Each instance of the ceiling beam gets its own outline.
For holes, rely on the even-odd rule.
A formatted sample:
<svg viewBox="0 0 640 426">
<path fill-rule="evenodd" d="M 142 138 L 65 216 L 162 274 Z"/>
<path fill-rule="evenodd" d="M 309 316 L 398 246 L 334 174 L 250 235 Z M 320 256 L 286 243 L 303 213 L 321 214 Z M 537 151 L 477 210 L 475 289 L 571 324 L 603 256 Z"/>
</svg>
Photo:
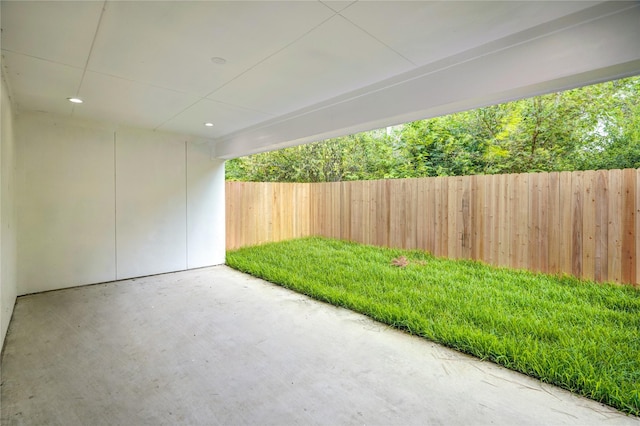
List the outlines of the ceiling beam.
<svg viewBox="0 0 640 426">
<path fill-rule="evenodd" d="M 237 132 L 214 141 L 216 157 L 227 159 L 296 145 L 475 108 L 624 77 L 640 74 L 640 4 L 636 2 L 608 2 L 493 42 L 318 104 Z"/>
</svg>

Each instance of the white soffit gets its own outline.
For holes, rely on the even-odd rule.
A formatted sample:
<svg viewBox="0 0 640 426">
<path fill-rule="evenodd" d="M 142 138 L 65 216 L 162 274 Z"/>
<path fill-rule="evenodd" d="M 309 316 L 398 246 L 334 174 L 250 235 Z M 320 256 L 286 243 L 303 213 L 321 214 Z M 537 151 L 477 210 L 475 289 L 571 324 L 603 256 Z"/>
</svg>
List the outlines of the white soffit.
<svg viewBox="0 0 640 426">
<path fill-rule="evenodd" d="M 15 101 L 17 109 L 47 112 L 64 115 L 71 114 L 73 106 L 65 99 L 75 94 L 78 88 L 78 83 L 82 76 L 82 69 L 46 60 L 42 60 L 31 56 L 22 55 L 3 51 L 3 65 L 6 63 L 11 64 L 10 73 L 10 80 L 12 92 L 21 95 L 16 97 Z"/>
<path fill-rule="evenodd" d="M 423 65 L 441 59 L 530 28 L 565 15 L 593 6 L 594 2 L 569 1 L 563 2 L 535 1 L 531 2 L 517 1 L 456 1 L 456 7 L 445 1 L 413 1 L 383 2 L 372 1 L 368 2 L 357 2 L 342 13 L 346 18 L 406 57 L 418 65 Z"/>
<path fill-rule="evenodd" d="M 356 2 L 356 0 L 347 0 L 343 1 L 337 0 L 321 0 L 321 2 L 325 5 L 329 7 L 336 12 L 340 12 L 349 6 Z"/>
<path fill-rule="evenodd" d="M 83 85 L 80 95 L 86 101 L 82 104 L 74 107 L 74 116 L 87 119 L 100 119 L 117 124 L 124 123 L 134 123 L 137 127 L 154 128 L 160 123 L 172 117 L 177 110 L 181 110 L 191 105 L 199 99 L 197 96 L 182 92 L 142 83 L 138 81 L 125 79 L 91 71 L 87 71 L 83 81 Z"/>
<path fill-rule="evenodd" d="M 334 97 L 351 90 L 365 86 L 413 68 L 412 64 L 340 16 L 335 16 L 328 21 L 288 47 L 269 58 L 211 95 L 210 99 L 239 104 L 243 106 L 277 115 L 288 113 Z"/>
<path fill-rule="evenodd" d="M 6 50 L 40 59 L 78 68 L 84 68 L 91 50 L 91 46 L 103 6 L 101 2 L 88 1 L 84 2 L 10 1 L 0 1 L 2 32 L 2 51 Z"/>
<path fill-rule="evenodd" d="M 104 16 L 89 65 L 90 70 L 191 93 L 203 97 L 285 47 L 333 15 L 332 11 L 317 2 L 262 2 L 176 1 L 154 2 L 121 1 L 107 3 Z M 221 57 L 227 60 L 223 67 L 211 61 L 211 57 Z"/>
<path fill-rule="evenodd" d="M 210 129 L 205 129 L 208 137 L 213 138 L 221 137 L 225 135 L 265 121 L 274 117 L 274 115 L 266 114 L 260 112 L 238 107 L 220 102 L 207 99 L 202 99 L 158 128 L 164 130 L 181 133 L 188 134 L 192 133 L 193 129 L 201 129 L 205 122 L 213 124 Z"/>
<path fill-rule="evenodd" d="M 31 110 L 192 135 L 211 140 L 218 155 L 227 158 L 358 131 L 540 93 L 640 73 L 640 3 L 631 1 L 614 2 L 556 1 L 363 1 L 171 1 L 0 1 L 2 32 L 2 67 L 18 112 Z M 80 96 L 86 102 L 74 106 L 65 101 L 69 96 Z"/>
</svg>

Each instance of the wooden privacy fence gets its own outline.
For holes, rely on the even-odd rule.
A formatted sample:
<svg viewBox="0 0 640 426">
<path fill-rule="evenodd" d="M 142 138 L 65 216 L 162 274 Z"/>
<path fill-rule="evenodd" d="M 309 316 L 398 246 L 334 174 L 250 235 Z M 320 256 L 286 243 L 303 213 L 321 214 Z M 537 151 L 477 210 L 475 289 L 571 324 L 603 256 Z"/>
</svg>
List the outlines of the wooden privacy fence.
<svg viewBox="0 0 640 426">
<path fill-rule="evenodd" d="M 640 282 L 640 263 L 636 259 L 640 249 L 640 237 L 635 230 L 640 228 L 640 169 L 452 177 L 304 184 L 227 182 L 227 249 L 253 244 L 312 235 L 317 235 L 382 246 L 425 250 L 437 256 L 477 259 L 495 265 L 552 273 L 565 273 L 588 279 L 636 284 Z"/>
<path fill-rule="evenodd" d="M 277 241 L 313 235 L 310 229 L 310 210 L 309 195 L 312 184 L 294 183 L 261 183 L 239 182 L 226 182 L 226 249 L 235 249 L 245 246 Z"/>
</svg>

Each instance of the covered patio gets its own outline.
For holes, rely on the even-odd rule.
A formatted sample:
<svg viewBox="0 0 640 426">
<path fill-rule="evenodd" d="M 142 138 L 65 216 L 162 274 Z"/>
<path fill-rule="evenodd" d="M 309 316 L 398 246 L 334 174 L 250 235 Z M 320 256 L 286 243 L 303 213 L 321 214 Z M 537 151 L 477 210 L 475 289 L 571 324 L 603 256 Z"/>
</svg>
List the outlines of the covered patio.
<svg viewBox="0 0 640 426">
<path fill-rule="evenodd" d="M 629 417 L 603 405 L 492 364 L 462 354 L 384 326 L 361 315 L 320 302 L 222 266 L 206 268 L 31 295 L 19 298 L 3 356 L 2 424 L 98 425 L 165 424 L 284 424 L 325 425 L 350 424 L 409 425 L 441 424 L 454 425 L 483 424 L 555 425 L 570 424 L 640 425 L 639 418 Z"/>
<path fill-rule="evenodd" d="M 192 2 L 134 1 L 4 1 L 0 2 L 1 33 L 0 132 L 0 330 L 3 423 L 13 424 L 350 423 L 550 423 L 637 422 L 603 407 L 380 326 L 354 314 L 317 303 L 226 269 L 224 160 L 242 156 L 613 79 L 640 74 L 640 4 L 634 1 L 472 2 L 396 1 Z"/>
</svg>

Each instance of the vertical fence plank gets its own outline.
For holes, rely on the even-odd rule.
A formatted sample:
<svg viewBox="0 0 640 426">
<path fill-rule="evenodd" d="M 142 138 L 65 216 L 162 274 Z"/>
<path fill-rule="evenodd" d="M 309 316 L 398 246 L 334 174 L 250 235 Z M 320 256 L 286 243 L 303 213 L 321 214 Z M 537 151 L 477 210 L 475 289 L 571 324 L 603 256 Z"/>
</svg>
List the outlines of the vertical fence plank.
<svg viewBox="0 0 640 426">
<path fill-rule="evenodd" d="M 608 233 L 608 209 L 609 197 L 608 190 L 609 186 L 608 181 L 608 171 L 597 171 L 595 179 L 595 192 L 594 197 L 596 201 L 595 206 L 595 267 L 594 276 L 595 280 L 599 282 L 606 281 L 608 277 L 608 259 L 607 255 Z"/>
<path fill-rule="evenodd" d="M 607 255 L 608 259 L 608 280 L 618 282 L 622 280 L 622 234 L 623 230 L 622 223 L 623 212 L 622 207 L 623 203 L 622 170 L 611 170 L 609 173 L 609 182 L 608 217 L 608 251 Z"/>
<path fill-rule="evenodd" d="M 582 277 L 592 280 L 595 278 L 595 234 L 596 222 L 595 207 L 596 203 L 595 196 L 595 179 L 596 175 L 594 171 L 585 171 L 583 174 L 583 223 L 582 246 Z"/>
<path fill-rule="evenodd" d="M 272 223 L 268 228 L 267 241 L 279 241 L 282 239 L 286 238 L 288 233 L 282 229 L 282 223 L 284 210 L 290 210 L 282 207 L 282 203 L 284 199 L 281 192 L 284 188 L 282 183 L 271 183 L 272 189 L 265 194 L 269 197 L 269 207 L 272 213 L 271 217 Z"/>
<path fill-rule="evenodd" d="M 405 181 L 405 200 L 407 206 L 404 219 L 405 223 L 403 247 L 409 249 L 418 249 L 417 238 L 418 206 L 418 197 L 419 199 L 418 190 L 419 190 L 418 183 L 418 179 L 410 179 Z"/>
<path fill-rule="evenodd" d="M 233 228 L 233 222 L 229 218 L 234 211 L 236 207 L 235 206 L 236 199 L 231 194 L 232 189 L 232 185 L 230 185 L 230 182 L 225 182 L 225 219 L 226 217 L 225 228 L 226 233 L 225 236 L 225 246 L 228 250 L 234 248 L 233 239 L 236 236 L 235 231 Z"/>
<path fill-rule="evenodd" d="M 389 246 L 402 249 L 403 235 L 405 231 L 404 226 L 405 224 L 403 214 L 406 208 L 406 199 L 403 193 L 404 189 L 403 180 L 396 179 L 398 180 L 391 180 L 388 182 L 389 190 L 389 196 L 390 202 L 388 206 L 389 214 L 389 239 L 388 237 Z"/>
<path fill-rule="evenodd" d="M 582 188 L 583 184 L 583 172 L 576 172 L 572 177 L 572 221 L 572 274 L 578 277 L 582 277 L 582 261 L 583 257 L 582 253 L 583 231 L 583 192 Z"/>
<path fill-rule="evenodd" d="M 511 227 L 512 241 L 514 245 L 509 251 L 514 257 L 511 264 L 516 268 L 524 268 L 528 266 L 529 260 L 529 228 L 530 202 L 529 179 L 527 174 L 514 174 L 513 177 L 513 184 L 511 189 L 512 199 L 512 215 L 511 219 L 513 223 Z"/>
<path fill-rule="evenodd" d="M 497 241 L 499 242 L 498 265 L 503 266 L 508 266 L 510 261 L 509 257 L 510 249 L 510 237 L 509 214 L 508 208 L 509 180 L 509 175 L 499 175 L 498 177 L 499 181 L 498 204 L 500 219 L 498 225 L 498 230 Z"/>
<path fill-rule="evenodd" d="M 528 188 L 530 204 L 529 223 L 528 225 L 530 246 L 528 262 L 528 267 L 535 271 L 540 271 L 540 229 L 539 225 L 540 221 L 540 206 L 539 173 L 529 174 L 529 188 Z"/>
<path fill-rule="evenodd" d="M 433 178 L 425 178 L 421 179 L 424 190 L 424 213 L 423 211 L 424 218 L 422 234 L 424 235 L 424 246 L 422 249 L 430 253 L 434 252 L 435 241 L 434 234 L 435 212 L 435 201 L 433 189 Z"/>
<path fill-rule="evenodd" d="M 391 186 L 392 182 L 388 180 L 377 180 L 374 184 L 378 191 L 370 193 L 370 197 L 373 210 L 370 219 L 370 227 L 375 236 L 370 242 L 380 246 L 390 246 L 391 230 L 391 210 L 392 206 L 391 197 Z"/>
<path fill-rule="evenodd" d="M 548 247 L 549 231 L 548 227 L 549 225 L 549 177 L 548 173 L 538 173 L 538 200 L 539 204 L 538 206 L 539 248 L 538 255 L 539 253 L 538 267 L 541 272 L 548 272 L 549 266 L 549 245 Z"/>
<path fill-rule="evenodd" d="M 241 197 L 240 205 L 242 209 L 240 215 L 240 237 L 243 241 L 247 241 L 247 244 L 253 244 L 253 240 L 250 235 L 253 228 L 253 223 L 250 222 L 250 217 L 251 207 L 249 204 L 253 194 L 249 193 L 250 189 L 246 183 L 241 183 L 240 197 Z"/>
<path fill-rule="evenodd" d="M 449 180 L 449 199 L 448 197 L 449 207 L 448 247 L 449 257 L 456 258 L 456 259 L 461 258 L 462 236 L 462 199 L 461 194 L 462 188 L 461 181 L 461 177 L 456 176 Z"/>
<path fill-rule="evenodd" d="M 315 212 L 316 220 L 319 232 L 319 235 L 326 237 L 330 236 L 329 235 L 329 231 L 327 227 L 328 218 L 326 209 L 327 203 L 326 185 L 324 183 L 322 184 L 314 185 L 314 195 L 317 201 L 316 206 Z"/>
<path fill-rule="evenodd" d="M 445 209 L 447 222 L 447 228 L 446 246 L 447 256 L 454 259 L 459 257 L 459 252 L 456 251 L 456 247 L 458 246 L 459 236 L 457 233 L 457 226 L 459 206 L 457 202 L 457 195 L 458 177 L 453 177 L 451 178 L 443 178 L 443 182 L 447 184 L 447 190 L 446 197 L 448 207 Z"/>
<path fill-rule="evenodd" d="M 323 234 L 327 237 L 332 237 L 332 226 L 331 203 L 331 192 L 329 183 L 322 183 L 320 186 L 321 203 L 319 211 L 321 216 L 321 221 L 323 230 Z"/>
<path fill-rule="evenodd" d="M 226 248 L 229 250 L 235 249 L 236 240 L 235 240 L 237 233 L 235 229 L 235 221 L 233 220 L 236 211 L 239 211 L 237 204 L 237 198 L 233 193 L 234 187 L 233 182 L 225 182 L 225 216 L 226 220 L 225 227 L 226 232 L 225 239 Z"/>
<path fill-rule="evenodd" d="M 333 237 L 333 228 L 334 224 L 332 212 L 332 200 L 331 183 L 323 183 L 321 187 L 322 187 L 322 205 L 320 210 L 322 215 L 322 220 L 324 232 L 327 237 Z"/>
<path fill-rule="evenodd" d="M 305 236 L 314 235 L 311 230 L 310 215 L 309 216 L 310 208 L 310 204 L 311 200 L 309 194 L 310 189 L 311 185 L 308 183 L 302 186 L 297 186 L 299 196 L 301 199 L 301 205 L 299 210 L 295 217 L 299 224 L 296 230 L 295 235 L 300 236 Z"/>
<path fill-rule="evenodd" d="M 471 211 L 473 199 L 472 195 L 471 186 L 472 178 L 469 176 L 463 176 L 461 180 L 461 237 L 461 257 L 467 259 L 472 258 L 472 246 L 473 242 L 472 235 L 472 224 Z"/>
<path fill-rule="evenodd" d="M 340 206 L 339 217 L 336 219 L 341 221 L 341 226 L 340 239 L 347 240 L 349 239 L 351 231 L 351 187 L 350 182 L 340 182 Z"/>
<path fill-rule="evenodd" d="M 490 239 L 492 243 L 490 255 L 490 262 L 495 265 L 499 265 L 499 254 L 500 250 L 499 237 L 499 229 L 501 220 L 503 220 L 499 209 L 500 185 L 499 175 L 492 175 L 492 195 L 489 201 L 490 210 L 493 212 L 492 219 L 493 219 L 490 230 Z"/>
<path fill-rule="evenodd" d="M 308 208 L 309 208 L 308 212 L 309 218 L 308 223 L 309 221 L 309 228 L 310 235 L 315 235 L 320 237 L 321 233 L 317 224 L 317 197 L 313 195 L 316 186 L 309 186 L 308 192 L 309 192 Z"/>
<path fill-rule="evenodd" d="M 320 183 L 322 184 L 316 185 L 316 195 L 319 200 L 317 208 L 318 222 L 322 233 L 321 235 L 325 237 L 330 237 L 329 223 L 330 217 L 328 216 L 327 205 L 328 205 L 327 186 L 325 183 Z"/>
<path fill-rule="evenodd" d="M 362 221 L 361 225 L 362 229 L 362 242 L 366 244 L 373 244 L 384 245 L 382 242 L 382 238 L 377 238 L 377 235 L 381 233 L 384 229 L 381 225 L 380 227 L 376 218 L 377 208 L 383 203 L 384 195 L 379 190 L 379 181 L 374 181 L 373 185 L 364 184 L 361 189 L 362 193 L 363 206 L 362 215 Z"/>
<path fill-rule="evenodd" d="M 552 274 L 556 274 L 560 272 L 560 256 L 561 218 L 560 205 L 559 201 L 560 193 L 560 178 L 558 172 L 551 172 L 548 177 L 548 194 L 547 198 L 548 218 L 548 267 L 547 271 Z"/>
<path fill-rule="evenodd" d="M 251 189 L 249 193 L 252 195 L 249 200 L 249 208 L 248 212 L 249 216 L 249 221 L 251 224 L 250 232 L 252 244 L 259 244 L 261 238 L 260 225 L 258 216 L 263 212 L 262 217 L 265 221 L 265 227 L 268 223 L 268 213 L 264 207 L 264 192 L 262 187 L 258 186 L 250 185 Z"/>
<path fill-rule="evenodd" d="M 429 251 L 427 247 L 427 235 L 429 227 L 427 223 L 429 207 L 427 203 L 427 197 L 426 178 L 416 179 L 416 245 L 419 250 Z"/>
<path fill-rule="evenodd" d="M 375 219 L 376 217 L 376 210 L 379 204 L 379 200 L 386 198 L 383 196 L 381 197 L 377 195 L 373 187 L 369 185 L 365 184 L 363 188 L 363 196 L 366 207 L 364 211 L 365 215 L 365 219 L 363 221 L 365 241 L 365 244 L 384 246 L 385 244 L 380 231 L 386 228 L 378 226 Z"/>
<path fill-rule="evenodd" d="M 320 199 L 319 212 L 318 210 L 321 225 L 323 232 L 323 236 L 327 237 L 331 237 L 331 217 L 330 213 L 331 209 L 330 202 L 330 191 L 328 183 L 322 183 L 317 186 L 319 187 L 318 192 Z"/>
<path fill-rule="evenodd" d="M 640 253 L 640 169 L 636 169 L 635 189 L 636 187 L 635 196 L 635 228 L 634 232 L 635 236 L 635 251 L 636 255 L 635 270 L 635 276 L 632 282 L 637 287 L 640 283 L 640 262 L 637 258 Z"/>
<path fill-rule="evenodd" d="M 625 169 L 623 172 L 623 211 L 622 226 L 623 230 L 622 247 L 622 275 L 621 280 L 625 283 L 633 283 L 636 275 L 635 227 L 635 217 L 636 173 L 636 169 Z"/>
<path fill-rule="evenodd" d="M 352 231 L 351 240 L 357 242 L 364 243 L 364 237 L 362 229 L 363 213 L 364 204 L 362 188 L 363 188 L 364 184 L 363 182 L 352 182 L 352 218 L 351 227 Z"/>
<path fill-rule="evenodd" d="M 573 186 L 572 182 L 573 174 L 569 172 L 561 172 L 559 179 L 559 205 L 561 217 L 560 222 L 560 231 L 561 235 L 559 243 L 560 245 L 559 253 L 560 259 L 559 264 L 560 272 L 567 274 L 572 274 L 573 268 L 573 241 L 572 206 L 573 208 L 572 200 Z"/>
<path fill-rule="evenodd" d="M 471 258 L 475 260 L 481 260 L 483 253 L 483 246 L 484 242 L 483 238 L 484 222 L 484 214 L 483 210 L 484 198 L 484 180 L 485 176 L 479 175 L 471 177 L 471 185 L 472 203 L 470 215 L 471 217 L 471 230 L 472 234 L 471 249 Z"/>
<path fill-rule="evenodd" d="M 331 213 L 331 219 L 334 224 L 333 234 L 333 238 L 340 238 L 342 234 L 342 223 L 341 214 L 343 206 L 342 205 L 342 182 L 333 182 L 331 185 L 331 194 L 333 206 L 333 209 Z"/>
<path fill-rule="evenodd" d="M 443 208 L 442 204 L 440 180 L 437 178 L 433 178 L 432 182 L 434 201 L 434 220 L 433 224 L 434 234 L 434 249 L 432 253 L 436 256 L 443 256 L 441 249 L 441 226 L 442 228 L 441 213 Z"/>
<path fill-rule="evenodd" d="M 447 228 L 446 213 L 446 204 L 447 192 L 444 186 L 445 181 L 442 177 L 434 178 L 434 194 L 436 211 L 435 212 L 435 222 L 434 226 L 435 230 L 435 247 L 434 254 L 437 256 L 446 256 L 446 232 Z"/>
<path fill-rule="evenodd" d="M 268 222 L 266 227 L 262 227 L 261 231 L 261 235 L 260 244 L 265 243 L 273 240 L 274 220 L 273 197 L 272 195 L 277 185 L 276 183 L 270 183 L 268 188 L 265 191 L 263 195 L 263 207 L 267 209 L 268 213 Z"/>
<path fill-rule="evenodd" d="M 454 238 L 454 235 L 449 234 L 449 222 L 456 219 L 449 214 L 449 189 L 450 183 L 453 187 L 453 183 L 450 179 L 442 177 L 438 177 L 441 190 L 441 206 L 442 204 L 440 215 L 440 230 L 441 234 L 440 243 L 442 256 L 449 256 L 449 246 L 448 244 L 449 238 Z"/>
<path fill-rule="evenodd" d="M 484 180 L 485 184 L 483 212 L 484 217 L 483 242 L 483 246 L 482 261 L 493 264 L 494 260 L 493 255 L 493 246 L 495 243 L 492 230 L 494 229 L 496 221 L 496 212 L 492 207 L 492 203 L 495 198 L 494 183 L 495 176 L 491 175 L 487 175 Z"/>
</svg>

